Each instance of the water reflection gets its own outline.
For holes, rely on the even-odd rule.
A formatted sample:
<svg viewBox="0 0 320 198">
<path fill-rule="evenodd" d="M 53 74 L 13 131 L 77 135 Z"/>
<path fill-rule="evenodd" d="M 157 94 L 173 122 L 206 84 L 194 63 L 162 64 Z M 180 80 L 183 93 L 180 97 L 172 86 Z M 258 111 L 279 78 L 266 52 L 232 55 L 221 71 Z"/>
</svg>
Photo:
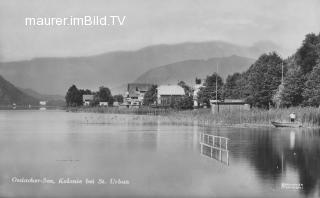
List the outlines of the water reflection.
<svg viewBox="0 0 320 198">
<path fill-rule="evenodd" d="M 284 146 L 283 149 L 284 156 L 284 160 L 287 166 L 291 166 L 298 174 L 299 178 L 297 183 L 303 184 L 303 192 L 306 196 L 312 194 L 317 191 L 319 194 L 320 188 L 320 154 L 320 144 L 319 131 L 314 132 L 310 131 L 300 131 L 296 132 L 290 132 L 290 146 Z"/>
<path fill-rule="evenodd" d="M 216 160 L 227 165 L 229 165 L 229 156 L 228 143 L 229 139 L 225 137 L 219 136 L 210 135 L 210 134 L 201 133 L 200 136 L 200 154 Z"/>
<path fill-rule="evenodd" d="M 290 133 L 290 149 L 293 149 L 295 145 L 295 133 L 296 132 L 292 131 Z"/>
<path fill-rule="evenodd" d="M 262 185 L 268 183 L 275 189 L 281 188 L 281 184 L 285 183 L 292 184 L 302 185 L 303 189 L 295 191 L 303 194 L 308 197 L 319 194 L 320 190 L 320 140 L 319 131 L 305 130 L 296 130 L 296 131 L 285 129 L 278 130 L 268 129 L 245 129 L 239 130 L 237 129 L 232 132 L 227 132 L 227 137 L 232 138 L 234 141 L 229 145 L 230 157 L 243 162 L 249 162 L 259 179 Z"/>
<path fill-rule="evenodd" d="M 133 195 L 137 197 L 152 197 L 152 195 L 163 195 L 163 197 L 319 197 L 320 187 L 320 134 L 318 130 L 264 129 L 212 128 L 199 127 L 196 120 L 193 126 L 180 126 L 168 125 L 161 123 L 161 119 L 156 120 L 151 124 L 144 121 L 132 123 L 126 115 L 116 115 L 73 113 L 54 111 L 8 111 L 0 113 L 0 173 L 0 197 L 32 197 L 36 194 L 40 197 L 62 197 L 66 194 L 76 197 L 100 197 L 107 194 L 111 196 L 126 197 Z M 109 185 L 104 186 L 92 185 L 67 186 L 63 185 L 21 185 L 9 183 L 12 176 L 36 176 L 56 179 L 60 177 L 99 178 L 121 177 L 129 180 L 133 183 L 126 187 Z M 302 184 L 303 188 L 299 190 L 289 190 L 281 188 L 283 183 L 290 184 Z M 92 117 L 93 124 L 87 124 L 83 117 Z"/>
</svg>

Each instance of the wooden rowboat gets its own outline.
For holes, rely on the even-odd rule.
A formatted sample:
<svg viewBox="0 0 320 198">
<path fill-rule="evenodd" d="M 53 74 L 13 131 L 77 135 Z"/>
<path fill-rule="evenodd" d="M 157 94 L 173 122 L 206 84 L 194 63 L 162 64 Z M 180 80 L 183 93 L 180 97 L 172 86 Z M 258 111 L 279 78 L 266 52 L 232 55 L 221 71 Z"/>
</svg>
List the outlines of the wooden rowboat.
<svg viewBox="0 0 320 198">
<path fill-rule="evenodd" d="M 281 122 L 271 121 L 271 124 L 275 126 L 276 127 L 282 127 L 297 128 L 302 127 L 302 124 L 297 122 Z"/>
</svg>

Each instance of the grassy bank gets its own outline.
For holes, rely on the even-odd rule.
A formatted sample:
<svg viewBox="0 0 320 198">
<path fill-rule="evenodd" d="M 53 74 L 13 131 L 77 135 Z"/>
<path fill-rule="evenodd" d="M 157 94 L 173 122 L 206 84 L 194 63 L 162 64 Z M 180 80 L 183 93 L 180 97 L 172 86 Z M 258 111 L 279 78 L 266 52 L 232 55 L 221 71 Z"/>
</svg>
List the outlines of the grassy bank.
<svg viewBox="0 0 320 198">
<path fill-rule="evenodd" d="M 229 111 L 221 111 L 218 113 L 213 114 L 210 109 L 204 109 L 180 111 L 169 109 L 162 109 L 148 108 L 148 107 L 132 109 L 113 107 L 88 107 L 90 108 L 80 107 L 82 108 L 67 109 L 70 111 L 86 112 L 97 113 L 110 114 L 109 117 L 100 118 L 100 120 L 95 120 L 95 117 L 86 122 L 95 123 L 106 123 L 111 120 L 114 122 L 120 122 L 124 121 L 122 116 L 115 116 L 121 114 L 129 114 L 129 120 L 125 119 L 126 122 L 145 123 L 159 123 L 179 125 L 191 125 L 195 124 L 202 126 L 226 126 L 249 127 L 266 127 L 271 126 L 270 121 L 288 121 L 290 112 L 295 112 L 297 116 L 297 121 L 302 123 L 304 127 L 320 127 L 320 108 L 305 107 L 282 109 L 272 109 L 268 110 L 260 109 L 252 109 L 249 111 L 241 111 L 237 110 Z"/>
</svg>

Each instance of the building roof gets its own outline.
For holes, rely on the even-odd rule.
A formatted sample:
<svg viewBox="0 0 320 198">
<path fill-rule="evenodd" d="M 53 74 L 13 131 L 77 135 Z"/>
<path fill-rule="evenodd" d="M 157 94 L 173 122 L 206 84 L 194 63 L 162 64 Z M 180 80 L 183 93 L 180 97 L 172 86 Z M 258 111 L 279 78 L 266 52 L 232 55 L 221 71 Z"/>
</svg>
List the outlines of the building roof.
<svg viewBox="0 0 320 198">
<path fill-rule="evenodd" d="M 150 84 L 136 83 L 130 83 L 129 85 L 128 83 L 128 87 L 127 90 L 130 98 L 131 97 L 138 97 L 140 94 L 140 92 L 146 92 L 154 85 Z"/>
<path fill-rule="evenodd" d="M 243 99 L 225 99 L 224 102 L 235 103 L 243 103 L 246 101 Z"/>
<path fill-rule="evenodd" d="M 185 95 L 185 92 L 183 88 L 177 85 L 162 85 L 157 88 L 158 92 L 158 95 Z"/>
<path fill-rule="evenodd" d="M 223 100 L 210 100 L 211 105 L 212 104 L 217 104 L 215 103 L 220 104 L 245 104 L 245 100 L 241 99 L 227 99 Z"/>
<path fill-rule="evenodd" d="M 83 101 L 88 100 L 93 100 L 94 99 L 94 95 L 83 95 L 82 98 L 83 96 Z"/>
</svg>

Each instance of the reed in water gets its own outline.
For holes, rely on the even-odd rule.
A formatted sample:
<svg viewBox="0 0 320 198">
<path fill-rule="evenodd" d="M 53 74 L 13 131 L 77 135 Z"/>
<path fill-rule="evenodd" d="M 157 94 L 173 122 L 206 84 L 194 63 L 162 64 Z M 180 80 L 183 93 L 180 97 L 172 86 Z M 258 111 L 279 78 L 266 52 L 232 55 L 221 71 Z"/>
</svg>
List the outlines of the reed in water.
<svg viewBox="0 0 320 198">
<path fill-rule="evenodd" d="M 228 110 L 224 110 L 214 113 L 209 109 L 200 109 L 179 111 L 174 109 L 164 109 L 147 107 L 139 108 L 130 108 L 108 107 L 84 107 L 82 108 L 68 109 L 71 111 L 87 112 L 96 113 L 111 114 L 112 120 L 121 122 L 121 116 L 116 116 L 116 114 L 129 114 L 132 119 L 132 122 L 136 122 L 155 123 L 160 122 L 165 124 L 184 125 L 192 125 L 196 122 L 198 125 L 209 126 L 221 125 L 226 126 L 248 126 L 246 127 L 255 126 L 259 127 L 270 126 L 270 121 L 276 121 L 289 122 L 289 114 L 293 112 L 297 115 L 297 122 L 301 122 L 304 127 L 320 127 L 320 109 L 311 107 L 297 107 L 265 110 L 265 109 L 252 108 L 251 110 Z M 108 120 L 107 116 L 104 120 Z"/>
</svg>

